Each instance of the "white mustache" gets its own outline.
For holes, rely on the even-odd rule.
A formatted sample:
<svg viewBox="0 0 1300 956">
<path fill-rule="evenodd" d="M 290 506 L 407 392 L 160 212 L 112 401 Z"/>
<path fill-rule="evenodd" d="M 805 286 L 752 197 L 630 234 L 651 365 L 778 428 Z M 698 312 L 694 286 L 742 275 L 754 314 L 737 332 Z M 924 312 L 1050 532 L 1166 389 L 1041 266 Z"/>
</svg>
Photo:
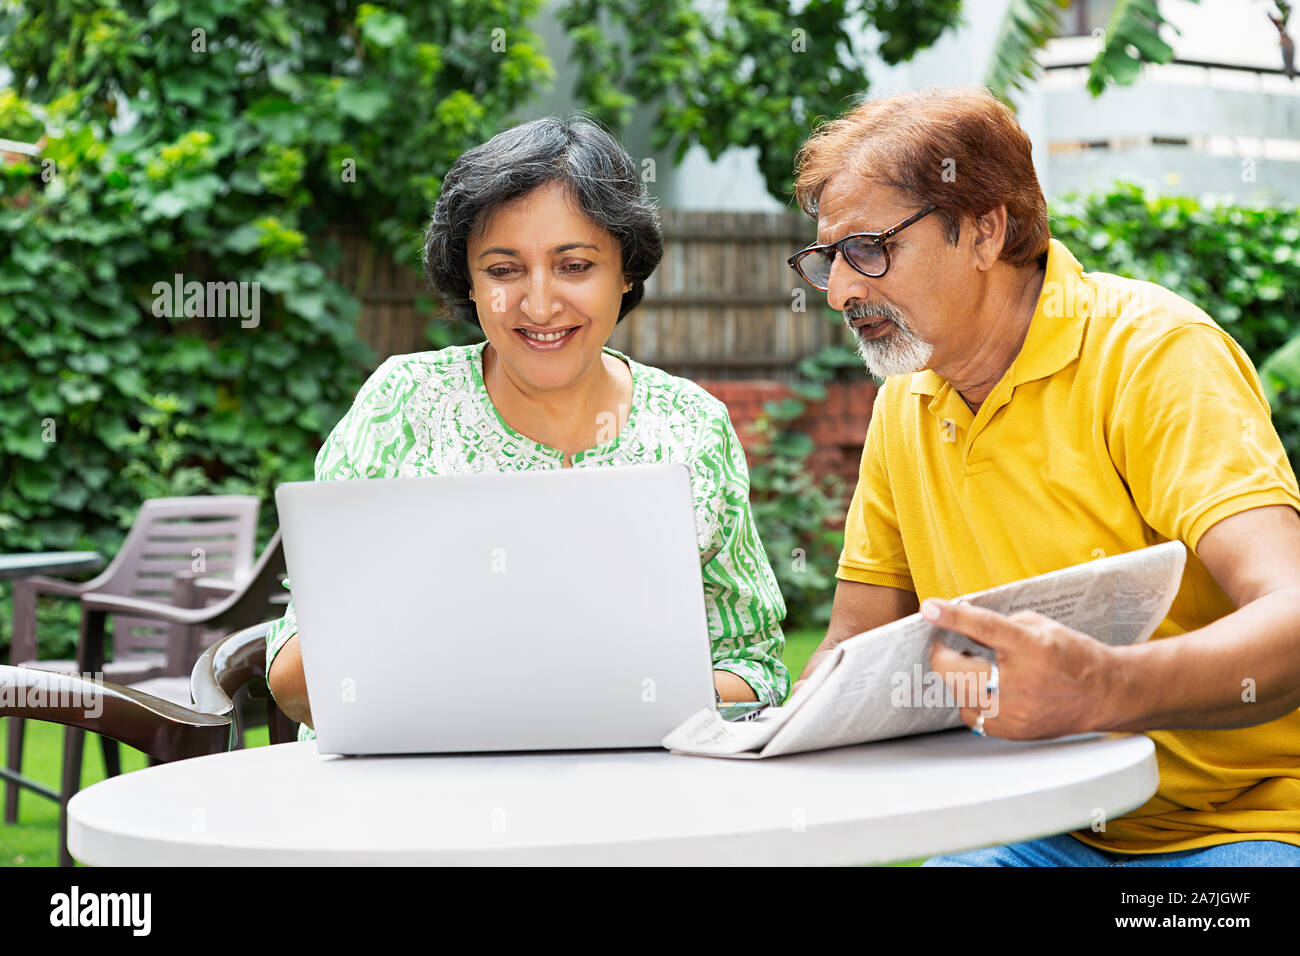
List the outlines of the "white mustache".
<svg viewBox="0 0 1300 956">
<path fill-rule="evenodd" d="M 888 319 L 906 330 L 906 326 L 898 310 L 886 305 L 867 305 L 846 310 L 843 313 L 845 323 L 851 327 L 853 320 L 864 318 L 883 318 Z"/>
</svg>

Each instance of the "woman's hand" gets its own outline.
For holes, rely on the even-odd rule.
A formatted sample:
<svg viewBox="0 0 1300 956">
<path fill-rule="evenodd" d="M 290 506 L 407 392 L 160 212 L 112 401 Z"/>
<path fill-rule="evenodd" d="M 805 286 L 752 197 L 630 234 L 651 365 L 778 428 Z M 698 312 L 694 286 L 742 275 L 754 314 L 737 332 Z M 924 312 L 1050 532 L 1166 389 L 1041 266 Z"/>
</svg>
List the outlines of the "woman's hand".
<svg viewBox="0 0 1300 956">
<path fill-rule="evenodd" d="M 314 728 L 307 692 L 298 636 L 296 632 L 282 647 L 272 663 L 268 679 L 269 688 L 277 704 L 287 717 Z"/>
<path fill-rule="evenodd" d="M 743 701 L 750 702 L 758 700 L 756 694 L 747 682 L 732 672 L 721 670 L 714 670 L 713 675 L 715 687 L 723 702 L 738 702 Z"/>
</svg>

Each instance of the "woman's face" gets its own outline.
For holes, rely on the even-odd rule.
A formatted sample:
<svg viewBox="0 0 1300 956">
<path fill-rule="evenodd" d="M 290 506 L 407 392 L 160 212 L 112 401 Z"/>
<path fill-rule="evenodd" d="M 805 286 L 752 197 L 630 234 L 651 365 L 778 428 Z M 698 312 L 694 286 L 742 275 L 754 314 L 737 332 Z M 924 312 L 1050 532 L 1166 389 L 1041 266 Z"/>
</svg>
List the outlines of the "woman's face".
<svg viewBox="0 0 1300 956">
<path fill-rule="evenodd" d="M 467 253 L 473 300 L 486 337 L 512 375 L 535 389 L 563 388 L 580 380 L 601 360 L 601 352 L 616 323 L 623 293 L 631 288 L 623 273 L 619 246 L 614 237 L 573 208 L 562 185 L 553 181 L 494 211 L 482 230 L 470 236 Z"/>
</svg>

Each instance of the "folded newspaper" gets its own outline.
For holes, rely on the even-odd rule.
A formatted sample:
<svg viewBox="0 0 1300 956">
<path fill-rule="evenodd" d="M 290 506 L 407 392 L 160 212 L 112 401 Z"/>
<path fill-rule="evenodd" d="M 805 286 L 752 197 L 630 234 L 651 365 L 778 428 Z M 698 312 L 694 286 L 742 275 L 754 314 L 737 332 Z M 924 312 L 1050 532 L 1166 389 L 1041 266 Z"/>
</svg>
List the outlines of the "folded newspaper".
<svg viewBox="0 0 1300 956">
<path fill-rule="evenodd" d="M 994 651 L 958 633 L 930 624 L 917 613 L 855 636 L 838 644 L 801 688 L 783 707 L 770 708 L 749 722 L 727 722 L 712 708 L 700 711 L 664 738 L 662 746 L 676 753 L 726 757 L 760 758 L 837 747 L 958 727 L 962 720 L 939 675 L 928 670 L 931 643 L 940 639 L 954 649 L 992 660 Z M 1180 541 L 1172 541 L 1124 554 L 1098 559 L 957 598 L 1006 615 L 1029 609 L 1111 645 L 1144 642 L 1166 616 L 1180 585 L 1187 552 Z"/>
</svg>

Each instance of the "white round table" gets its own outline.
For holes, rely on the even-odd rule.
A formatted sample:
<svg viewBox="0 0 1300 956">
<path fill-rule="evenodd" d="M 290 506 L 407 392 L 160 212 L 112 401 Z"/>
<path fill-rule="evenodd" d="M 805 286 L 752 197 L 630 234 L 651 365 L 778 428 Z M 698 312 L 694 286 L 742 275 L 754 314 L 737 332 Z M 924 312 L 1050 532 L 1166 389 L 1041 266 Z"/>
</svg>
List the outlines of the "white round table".
<svg viewBox="0 0 1300 956">
<path fill-rule="evenodd" d="M 693 864 L 741 865 L 885 863 L 1085 828 L 1139 806 L 1155 792 L 1158 778 L 1153 745 L 1145 735 L 1087 735 L 1040 743 L 982 739 L 960 730 L 764 760 L 691 757 L 649 750 L 373 757 L 320 757 L 313 741 L 249 749 L 157 766 L 102 781 L 75 795 L 69 805 L 69 848 L 76 859 L 92 865 Z"/>
</svg>

